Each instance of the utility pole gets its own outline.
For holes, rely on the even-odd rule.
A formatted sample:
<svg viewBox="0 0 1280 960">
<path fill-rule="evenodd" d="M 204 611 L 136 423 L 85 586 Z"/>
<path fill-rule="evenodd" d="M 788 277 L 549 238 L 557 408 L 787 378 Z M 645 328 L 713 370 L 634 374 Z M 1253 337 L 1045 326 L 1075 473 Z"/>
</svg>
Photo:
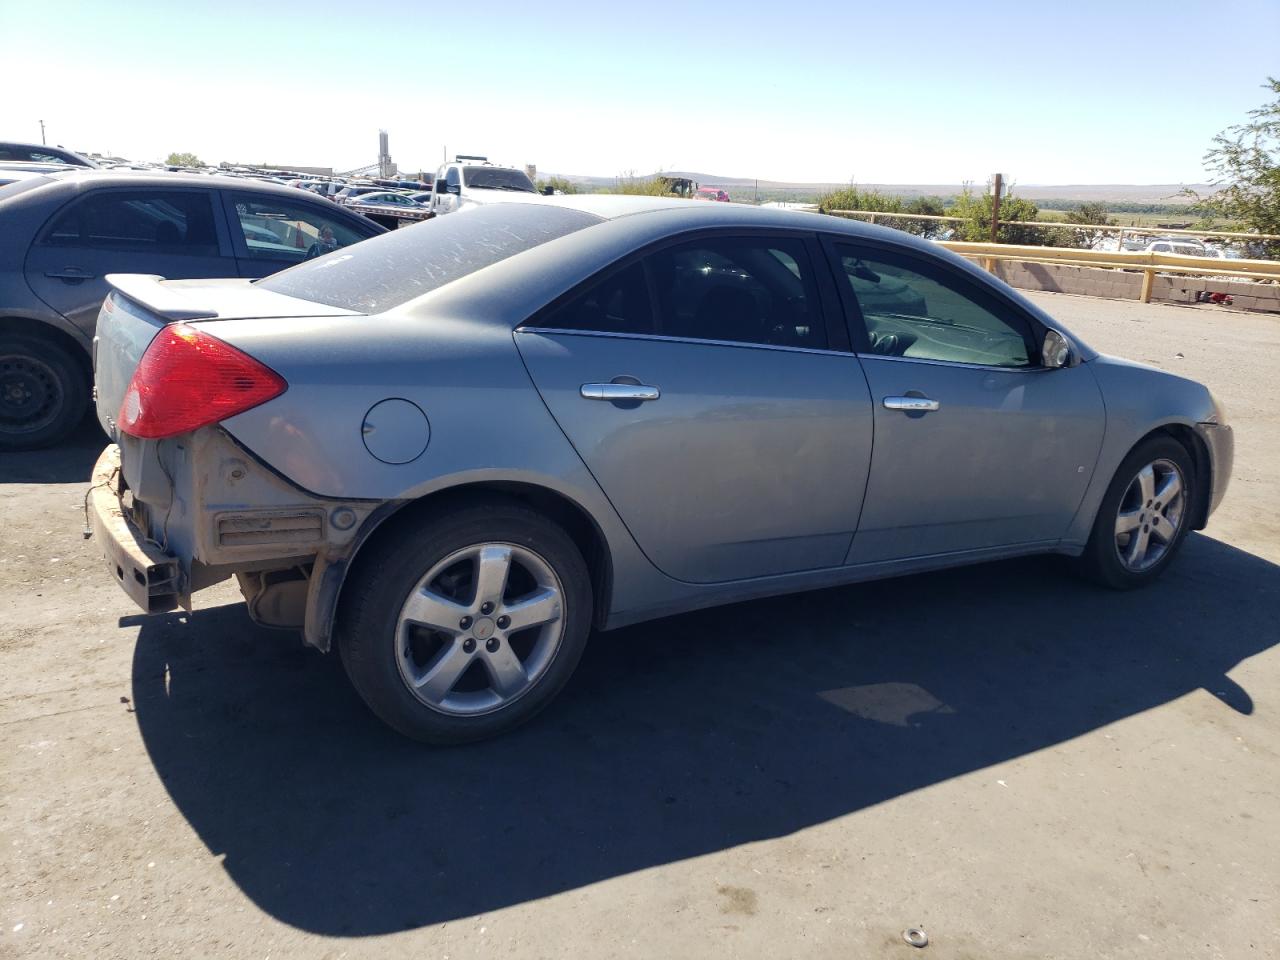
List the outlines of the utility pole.
<svg viewBox="0 0 1280 960">
<path fill-rule="evenodd" d="M 1003 184 L 1003 177 L 1001 173 L 995 173 L 993 179 L 993 197 L 991 231 L 990 238 L 992 243 L 998 242 L 999 214 Z"/>
<path fill-rule="evenodd" d="M 45 125 L 42 119 L 39 122 L 41 129 L 41 137 L 42 145 L 48 145 L 45 137 Z"/>
</svg>

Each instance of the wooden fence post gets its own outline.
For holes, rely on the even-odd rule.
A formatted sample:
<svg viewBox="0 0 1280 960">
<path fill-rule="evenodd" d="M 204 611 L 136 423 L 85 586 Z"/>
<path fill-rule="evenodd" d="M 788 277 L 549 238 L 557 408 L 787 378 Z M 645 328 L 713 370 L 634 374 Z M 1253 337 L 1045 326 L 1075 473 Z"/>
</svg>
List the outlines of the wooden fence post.
<svg viewBox="0 0 1280 960">
<path fill-rule="evenodd" d="M 1003 184 L 1003 177 L 1001 173 L 994 173 L 993 192 L 992 219 L 991 225 L 990 242 L 994 243 L 998 243 L 999 214 Z"/>
</svg>

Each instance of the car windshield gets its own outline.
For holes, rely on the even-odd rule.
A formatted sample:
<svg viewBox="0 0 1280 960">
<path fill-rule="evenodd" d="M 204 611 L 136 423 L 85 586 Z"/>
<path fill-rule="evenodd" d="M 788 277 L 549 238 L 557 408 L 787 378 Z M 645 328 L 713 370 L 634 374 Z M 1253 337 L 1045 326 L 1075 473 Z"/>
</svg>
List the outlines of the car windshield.
<svg viewBox="0 0 1280 960">
<path fill-rule="evenodd" d="M 501 189 L 537 193 L 536 188 L 530 179 L 521 171 L 506 168 L 483 166 L 465 166 L 464 171 L 464 179 L 465 185 L 472 188 Z"/>
<path fill-rule="evenodd" d="M 426 221 L 406 230 L 396 230 L 329 255 L 311 260 L 257 282 L 263 289 L 366 314 L 385 311 L 533 247 L 600 222 L 597 216 L 575 210 L 516 203 L 482 207 L 464 214 Z"/>
</svg>

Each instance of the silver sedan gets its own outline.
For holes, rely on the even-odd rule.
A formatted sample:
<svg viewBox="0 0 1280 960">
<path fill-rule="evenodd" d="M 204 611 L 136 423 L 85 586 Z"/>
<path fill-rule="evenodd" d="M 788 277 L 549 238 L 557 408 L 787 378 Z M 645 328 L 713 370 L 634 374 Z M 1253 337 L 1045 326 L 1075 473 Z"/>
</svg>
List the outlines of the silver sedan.
<svg viewBox="0 0 1280 960">
<path fill-rule="evenodd" d="M 300 630 L 307 644 L 339 651 L 352 682 L 373 711 L 400 732 L 430 742 L 467 741 L 500 733 L 543 709 L 571 676 L 591 632 L 726 602 L 1022 555 L 1063 553 L 1102 585 L 1133 588 L 1157 578 L 1222 498 L 1232 466 L 1233 433 L 1204 385 L 1094 352 L 1008 286 L 935 246 L 892 231 L 811 214 L 647 198 L 568 197 L 489 206 L 380 236 L 259 281 L 167 281 L 119 275 L 100 315 L 95 349 L 98 416 L 113 439 L 96 470 L 92 517 L 112 574 L 145 611 L 190 607 L 192 593 L 234 575 L 257 622 Z"/>
</svg>

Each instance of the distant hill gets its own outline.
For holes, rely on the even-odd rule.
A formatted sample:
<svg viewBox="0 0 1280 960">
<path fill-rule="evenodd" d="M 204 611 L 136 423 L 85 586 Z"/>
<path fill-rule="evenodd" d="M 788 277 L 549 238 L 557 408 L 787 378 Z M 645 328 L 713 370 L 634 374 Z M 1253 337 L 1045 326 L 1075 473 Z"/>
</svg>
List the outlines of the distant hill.
<svg viewBox="0 0 1280 960">
<path fill-rule="evenodd" d="M 1087 201 L 1125 202 L 1182 205 L 1189 202 L 1181 193 L 1188 186 L 1202 194 L 1211 193 L 1216 189 L 1206 184 L 1082 184 L 1051 185 L 1014 182 L 1014 193 L 1028 199 L 1078 202 Z M 701 185 L 726 189 L 737 199 L 749 199 L 758 191 L 759 199 L 812 199 L 819 195 L 849 185 L 845 183 L 802 183 L 724 176 L 688 171 L 664 171 L 665 175 L 690 178 Z M 858 188 L 902 196 L 936 196 L 945 198 L 961 194 L 963 184 L 897 184 L 857 183 Z M 569 174 L 556 174 L 586 189 L 602 189 L 615 185 L 620 178 Z M 974 189 L 984 189 L 985 183 L 975 183 Z"/>
</svg>

